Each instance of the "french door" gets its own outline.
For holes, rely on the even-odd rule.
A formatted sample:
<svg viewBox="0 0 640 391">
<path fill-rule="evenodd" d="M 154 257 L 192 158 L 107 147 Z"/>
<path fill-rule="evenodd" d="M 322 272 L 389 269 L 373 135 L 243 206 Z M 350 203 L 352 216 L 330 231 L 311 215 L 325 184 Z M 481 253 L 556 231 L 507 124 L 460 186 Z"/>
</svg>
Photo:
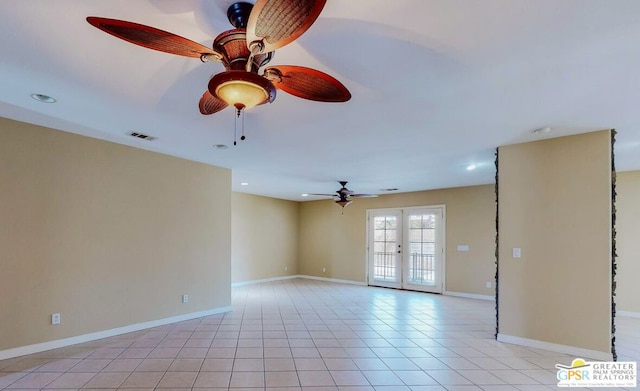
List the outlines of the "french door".
<svg viewBox="0 0 640 391">
<path fill-rule="evenodd" d="M 368 285 L 439 293 L 443 292 L 444 270 L 444 206 L 374 210 L 367 211 L 368 227 L 367 255 L 368 261 Z"/>
</svg>

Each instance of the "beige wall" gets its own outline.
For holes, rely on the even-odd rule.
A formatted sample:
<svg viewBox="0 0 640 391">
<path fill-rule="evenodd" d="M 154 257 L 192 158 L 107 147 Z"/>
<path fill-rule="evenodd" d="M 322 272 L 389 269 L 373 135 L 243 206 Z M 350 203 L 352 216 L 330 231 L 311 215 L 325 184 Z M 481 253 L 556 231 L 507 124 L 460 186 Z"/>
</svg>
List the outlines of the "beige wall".
<svg viewBox="0 0 640 391">
<path fill-rule="evenodd" d="M 263 279 L 297 274 L 298 233 L 299 203 L 295 202 L 234 192 L 232 196 L 232 282 L 239 282 Z"/>
<path fill-rule="evenodd" d="M 230 305 L 231 211 L 230 171 L 159 154 L 0 118 L 0 287 L 0 350 L 90 333 L 163 318 Z M 62 324 L 50 326 L 50 313 L 61 312 Z M 190 303 L 181 304 L 181 294 L 190 294 Z"/>
<path fill-rule="evenodd" d="M 362 282 L 366 282 L 366 209 L 373 209 L 437 205 L 446 205 L 446 290 L 450 291 L 486 295 L 494 295 L 494 288 L 486 288 L 486 281 L 494 282 L 495 266 L 495 198 L 493 185 L 477 186 L 389 195 L 374 198 L 357 199 L 341 213 L 340 207 L 330 200 L 307 202 L 300 204 L 300 243 L 298 272 L 302 274 Z M 457 245 L 469 245 L 470 252 L 456 252 Z M 326 272 L 322 272 L 322 267 L 326 268 Z"/>
<path fill-rule="evenodd" d="M 640 285 L 637 280 L 640 274 L 640 171 L 617 173 L 617 201 L 616 206 L 617 214 L 616 225 L 617 235 L 616 239 L 618 259 L 616 300 L 617 304 L 617 310 L 640 313 Z"/>
<path fill-rule="evenodd" d="M 492 296 L 485 284 L 493 281 L 494 267 L 495 202 L 493 185 L 478 186 L 389 195 L 373 199 L 359 199 L 345 209 L 344 216 L 332 201 L 294 202 L 230 192 L 230 171 L 218 168 L 0 118 L 0 320 L 0 350 L 230 305 L 230 283 L 289 275 L 302 274 L 365 282 L 366 209 L 437 205 L 447 205 L 446 290 Z M 512 189 L 512 201 L 503 200 L 503 217 L 511 209 L 510 228 L 502 233 L 502 273 L 512 273 L 510 284 L 504 277 L 502 289 L 515 294 L 502 296 L 501 307 L 513 314 L 512 319 L 501 318 L 501 333 L 524 331 L 519 336 L 576 345 L 574 334 L 598 332 L 603 322 L 583 328 L 584 316 L 564 307 L 562 297 L 607 290 L 600 277 L 591 283 L 569 271 L 586 269 L 589 276 L 608 275 L 602 264 L 590 258 L 607 255 L 600 250 L 585 249 L 590 240 L 570 241 L 561 233 L 606 224 L 576 224 L 586 218 L 580 211 L 568 220 L 557 215 L 600 202 L 606 191 L 589 170 L 600 173 L 606 153 L 585 140 L 586 146 L 557 138 L 541 150 L 518 146 L 501 147 L 501 166 L 512 153 L 508 168 L 501 167 L 501 175 L 511 175 L 512 185 L 503 177 L 501 190 Z M 640 274 L 638 237 L 640 172 L 618 173 L 618 309 L 640 313 L 640 296 L 634 277 Z M 581 331 L 559 331 L 544 322 L 550 311 L 560 313 L 563 321 Z M 524 250 L 520 263 L 507 259 L 516 240 Z M 578 186 L 565 186 L 566 178 L 589 181 L 589 192 Z M 589 210 L 589 221 L 605 221 L 603 211 Z M 61 312 L 62 325 L 50 326 L 50 313 Z M 597 338 L 597 349 L 608 348 L 608 339 Z M 601 312 L 606 303 L 596 300 L 589 305 Z M 456 252 L 456 245 L 470 245 L 470 252 Z M 183 292 L 191 295 L 189 304 L 179 303 Z M 603 133 L 594 133 L 584 140 L 601 137 Z M 522 304 L 532 307 L 525 313 L 519 309 Z M 582 235 L 602 235 L 600 230 Z M 570 208 L 557 200 L 569 200 Z"/>
<path fill-rule="evenodd" d="M 610 130 L 559 138 L 523 144 L 499 147 L 499 212 L 500 216 L 499 279 L 499 334 L 582 348 L 602 352 L 610 352 L 610 270 L 611 204 L 610 200 L 611 168 Z M 512 257 L 512 248 L 522 248 L 522 256 L 519 260 Z"/>
</svg>

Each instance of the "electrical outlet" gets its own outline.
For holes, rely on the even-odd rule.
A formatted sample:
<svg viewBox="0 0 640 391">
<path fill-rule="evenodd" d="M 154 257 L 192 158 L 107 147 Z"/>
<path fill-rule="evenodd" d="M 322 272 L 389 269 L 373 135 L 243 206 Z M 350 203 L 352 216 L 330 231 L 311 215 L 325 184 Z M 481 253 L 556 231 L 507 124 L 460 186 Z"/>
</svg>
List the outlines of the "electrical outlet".
<svg viewBox="0 0 640 391">
<path fill-rule="evenodd" d="M 52 325 L 56 325 L 60 324 L 61 320 L 61 316 L 59 313 L 55 313 L 51 315 L 51 323 Z"/>
<path fill-rule="evenodd" d="M 487 281 L 486 284 L 486 288 L 490 288 L 492 287 L 492 283 L 489 281 Z"/>
<path fill-rule="evenodd" d="M 285 266 L 284 269 L 286 271 L 288 271 L 288 266 Z"/>
<path fill-rule="evenodd" d="M 187 294 L 183 294 L 182 297 L 182 303 L 188 303 L 189 301 L 189 295 Z"/>
<path fill-rule="evenodd" d="M 323 274 L 324 273 L 326 272 L 326 268 L 324 266 L 322 269 Z"/>
</svg>

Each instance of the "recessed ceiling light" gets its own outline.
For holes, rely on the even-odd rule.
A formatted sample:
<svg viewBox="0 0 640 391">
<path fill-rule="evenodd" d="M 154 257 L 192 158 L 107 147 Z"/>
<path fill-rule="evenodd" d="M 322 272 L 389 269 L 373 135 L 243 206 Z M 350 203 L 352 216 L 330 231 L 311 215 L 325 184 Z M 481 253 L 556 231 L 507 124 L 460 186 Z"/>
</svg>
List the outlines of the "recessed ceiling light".
<svg viewBox="0 0 640 391">
<path fill-rule="evenodd" d="M 532 131 L 533 134 L 537 134 L 537 135 L 541 134 L 545 134 L 551 132 L 552 128 L 550 127 L 541 127 L 543 128 L 539 128 Z"/>
<path fill-rule="evenodd" d="M 307 197 L 310 195 L 306 193 L 304 193 L 300 195 L 303 197 Z"/>
<path fill-rule="evenodd" d="M 30 96 L 35 100 L 40 102 L 43 103 L 55 103 L 56 101 L 56 99 L 50 96 L 42 94 L 31 94 Z"/>
<path fill-rule="evenodd" d="M 469 165 L 465 168 L 469 171 L 475 170 L 478 167 L 474 164 L 471 164 Z"/>
<path fill-rule="evenodd" d="M 228 146 L 224 144 L 214 144 L 213 147 L 214 149 L 223 150 L 228 149 Z"/>
<path fill-rule="evenodd" d="M 243 186 L 247 186 L 250 184 L 247 182 L 241 182 L 240 185 Z"/>
</svg>

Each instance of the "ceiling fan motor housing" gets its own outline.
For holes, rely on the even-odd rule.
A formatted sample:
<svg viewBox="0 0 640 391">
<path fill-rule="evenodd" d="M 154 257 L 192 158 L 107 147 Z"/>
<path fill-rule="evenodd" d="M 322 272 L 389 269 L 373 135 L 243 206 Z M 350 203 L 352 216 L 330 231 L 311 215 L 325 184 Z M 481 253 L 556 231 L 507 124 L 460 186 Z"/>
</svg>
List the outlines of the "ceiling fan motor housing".
<svg viewBox="0 0 640 391">
<path fill-rule="evenodd" d="M 243 27 L 223 32 L 216 37 L 213 44 L 213 49 L 222 55 L 222 62 L 227 70 L 246 70 L 246 65 L 251 53 L 246 43 L 246 31 Z M 259 68 L 267 64 L 273 58 L 273 51 L 266 53 L 258 54 L 253 57 L 251 67 L 251 71 L 257 73 Z"/>
</svg>

